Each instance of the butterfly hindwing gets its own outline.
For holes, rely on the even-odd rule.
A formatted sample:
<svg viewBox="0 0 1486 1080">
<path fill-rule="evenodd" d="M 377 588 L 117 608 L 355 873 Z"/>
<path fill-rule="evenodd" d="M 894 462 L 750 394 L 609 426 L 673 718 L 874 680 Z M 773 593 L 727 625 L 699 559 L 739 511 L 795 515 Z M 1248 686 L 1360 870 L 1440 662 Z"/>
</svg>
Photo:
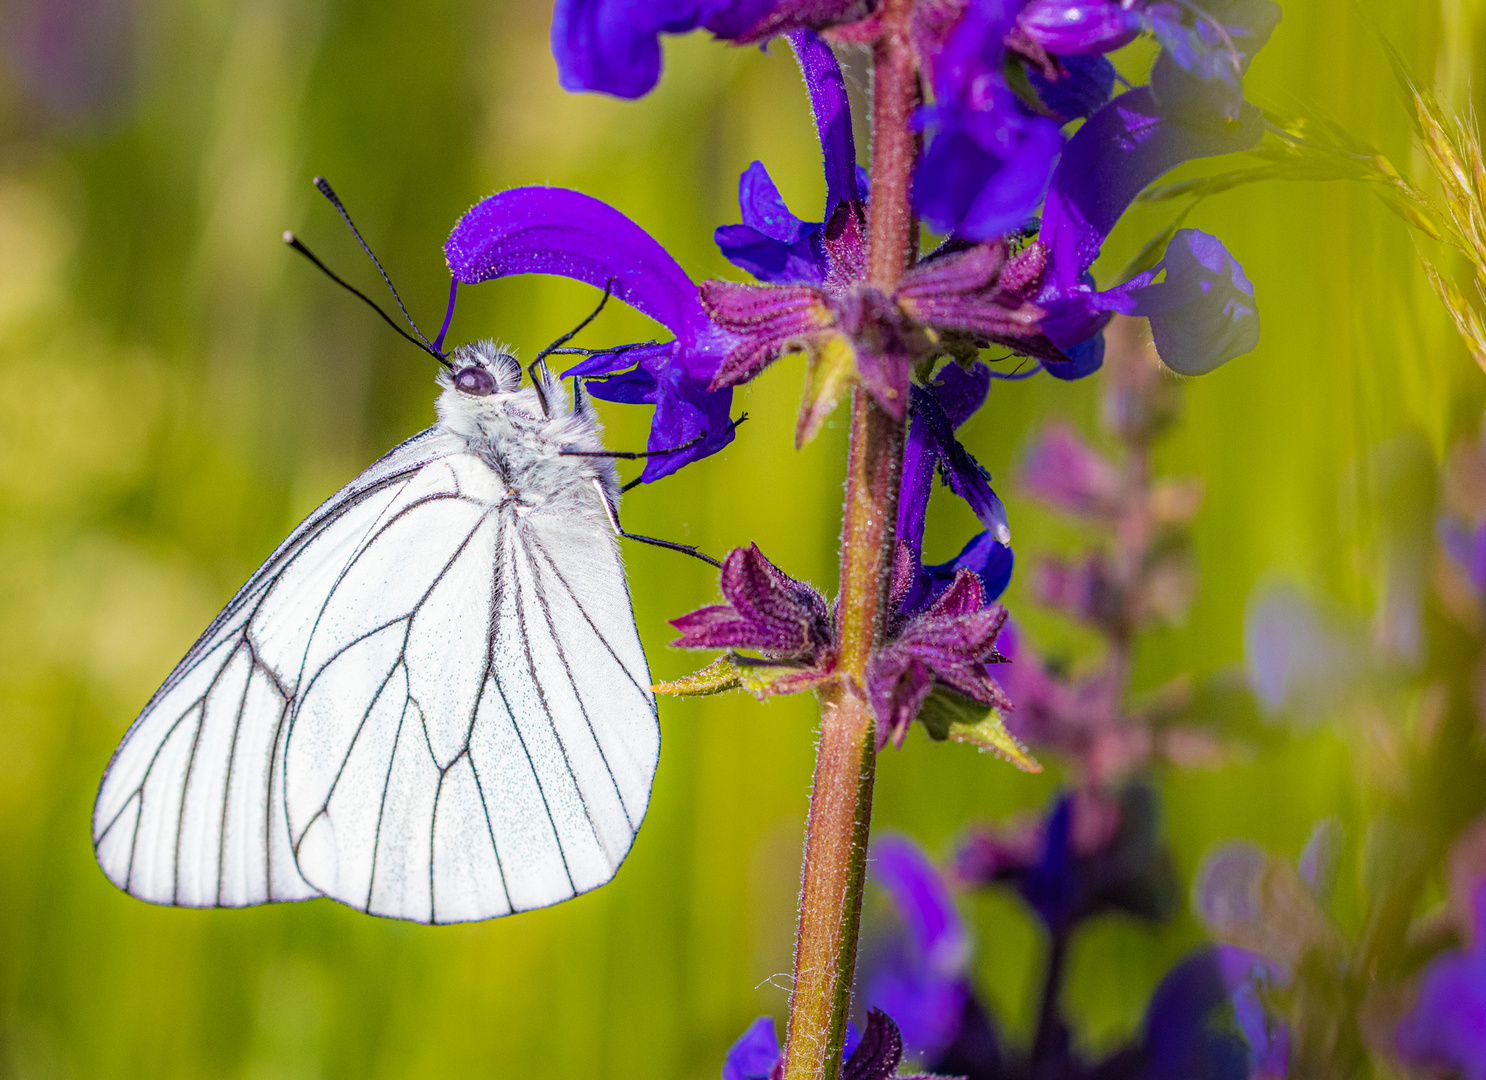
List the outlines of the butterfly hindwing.
<svg viewBox="0 0 1486 1080">
<path fill-rule="evenodd" d="M 626 854 L 644 813 L 659 751 L 656 714 L 618 554 L 597 507 L 590 518 L 532 512 L 493 500 L 449 529 L 439 545 L 389 527 L 367 550 L 364 584 L 350 571 L 339 588 L 354 599 L 382 580 L 380 567 L 399 567 L 418 584 L 393 588 L 397 602 L 370 621 L 339 609 L 333 596 L 310 643 L 304 693 L 293 718 L 287 757 L 289 823 L 299 869 L 324 894 L 372 913 L 433 923 L 483 919 L 558 902 L 609 880 Z M 587 612 L 554 567 L 562 565 L 581 584 Z M 456 466 L 465 489 L 476 480 Z"/>
</svg>

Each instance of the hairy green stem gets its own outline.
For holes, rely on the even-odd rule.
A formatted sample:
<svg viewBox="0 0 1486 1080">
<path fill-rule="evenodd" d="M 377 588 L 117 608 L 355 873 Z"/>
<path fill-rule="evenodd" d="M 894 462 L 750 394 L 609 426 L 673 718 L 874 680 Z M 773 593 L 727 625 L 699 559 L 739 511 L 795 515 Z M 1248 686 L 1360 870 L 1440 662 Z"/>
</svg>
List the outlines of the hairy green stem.
<svg viewBox="0 0 1486 1080">
<path fill-rule="evenodd" d="M 865 669 L 873 648 L 881 641 L 894 550 L 898 492 L 905 428 L 859 387 L 854 391 L 841 551 L 837 636 L 839 681 L 821 694 L 822 718 L 806 837 L 792 995 L 784 1059 L 784 1080 L 834 1080 L 839 1073 L 856 959 L 875 773 L 875 721 L 863 692 Z M 884 33 L 874 46 L 872 195 L 869 210 L 869 284 L 890 294 L 909 264 L 913 248 L 910 182 L 917 143 L 909 122 L 918 98 L 917 75 L 907 33 L 913 0 L 886 0 L 879 10 Z"/>
</svg>

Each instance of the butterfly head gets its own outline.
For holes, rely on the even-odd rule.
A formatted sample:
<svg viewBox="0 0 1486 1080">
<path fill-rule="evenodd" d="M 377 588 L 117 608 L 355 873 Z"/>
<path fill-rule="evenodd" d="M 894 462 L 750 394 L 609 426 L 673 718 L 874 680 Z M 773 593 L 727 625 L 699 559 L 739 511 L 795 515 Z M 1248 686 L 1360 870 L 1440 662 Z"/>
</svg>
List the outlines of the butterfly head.
<svg viewBox="0 0 1486 1080">
<path fill-rule="evenodd" d="M 515 392 L 521 385 L 521 366 L 515 358 L 490 340 L 458 346 L 450 357 L 450 372 L 441 376 L 440 381 L 461 396 L 478 397 Z"/>
</svg>

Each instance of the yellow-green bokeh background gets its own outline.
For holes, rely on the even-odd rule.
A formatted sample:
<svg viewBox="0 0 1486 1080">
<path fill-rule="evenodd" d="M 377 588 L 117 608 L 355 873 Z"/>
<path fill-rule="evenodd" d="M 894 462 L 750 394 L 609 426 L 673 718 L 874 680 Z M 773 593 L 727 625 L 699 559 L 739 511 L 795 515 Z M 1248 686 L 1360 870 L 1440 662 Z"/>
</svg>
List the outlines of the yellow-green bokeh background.
<svg viewBox="0 0 1486 1080">
<path fill-rule="evenodd" d="M 152 908 L 114 890 L 93 864 L 88 821 L 97 777 L 132 716 L 220 605 L 305 512 L 379 454 L 432 420 L 432 367 L 278 243 L 286 226 L 361 284 L 375 279 L 308 178 L 322 172 L 336 184 L 418 315 L 436 324 L 447 285 L 440 244 L 460 212 L 496 188 L 536 181 L 576 186 L 610 202 L 652 231 L 696 277 L 734 274 L 709 243 L 713 227 L 736 219 L 736 175 L 759 156 L 807 219 L 824 200 L 808 116 L 788 51 L 733 50 L 696 36 L 670 41 L 660 90 L 636 104 L 560 92 L 545 42 L 548 4 L 459 0 L 12 0 L 0 6 L 0 36 L 46 6 L 126 13 L 127 36 L 88 16 L 76 21 L 126 58 L 127 75 L 101 107 L 65 116 L 42 108 L 14 62 L 0 77 L 0 1077 L 713 1077 L 730 1040 L 759 1012 L 782 1013 L 813 738 L 810 700 L 758 705 L 748 698 L 662 703 L 663 753 L 651 811 L 632 855 L 612 885 L 555 909 L 479 925 L 433 929 L 373 919 L 325 901 L 236 912 Z M 1162 468 L 1203 476 L 1209 496 L 1197 532 L 1204 587 L 1187 625 L 1149 638 L 1138 659 L 1140 685 L 1239 663 L 1244 602 L 1254 584 L 1279 578 L 1365 610 L 1375 601 L 1377 508 L 1357 468 L 1372 445 L 1411 428 L 1437 451 L 1479 423 L 1486 379 L 1467 359 L 1428 290 L 1404 226 L 1363 192 L 1343 185 L 1276 184 L 1213 198 L 1189 222 L 1221 235 L 1255 281 L 1265 326 L 1260 350 L 1189 386 L 1187 418 L 1159 455 Z M 779 363 L 740 397 L 752 419 L 726 454 L 625 499 L 628 526 L 720 551 L 752 539 L 789 571 L 832 585 L 843 442 L 840 424 L 800 454 L 789 446 L 801 364 Z M 1476 1 L 1286 0 L 1284 21 L 1249 77 L 1259 102 L 1330 115 L 1409 165 L 1408 124 L 1364 11 L 1413 64 L 1462 101 L 1481 29 Z M 1186 880 L 1206 848 L 1233 835 L 1296 853 L 1316 818 L 1335 812 L 1354 825 L 1366 804 L 1341 733 L 1326 728 L 1272 745 L 1228 768 L 1166 780 L 1168 832 Z M 966 819 L 1040 806 L 1056 783 L 917 735 L 881 761 L 875 822 L 941 850 Z M 1077 941 L 1069 1003 L 1094 1049 L 1130 1032 L 1158 975 L 1200 932 L 1188 916 L 1159 931 L 1110 919 Z M 997 386 L 964 439 L 999 478 L 1022 555 L 1071 547 L 1078 535 L 1025 500 L 1008 480 L 1029 432 L 1047 415 L 1093 424 L 1098 380 L 1069 385 L 1042 379 Z M 542 278 L 465 289 L 453 337 L 496 336 L 529 352 L 575 322 L 592 290 Z M 1038 970 L 1035 931 L 1009 900 L 975 898 L 981 984 L 1013 1032 L 1025 1034 Z M 657 676 L 679 675 L 694 659 L 668 650 L 665 619 L 713 598 L 703 566 L 634 546 L 627 550 L 640 629 Z M 956 551 L 974 525 L 947 497 L 933 508 L 934 555 Z M 1119 268 L 1168 212 L 1143 210 L 1112 241 L 1108 266 Z M 1023 580 L 1008 598 L 1041 641 L 1079 644 L 1068 628 L 1029 609 Z M 608 409 L 611 446 L 643 443 L 645 410 Z M 649 334 L 637 315 L 612 314 L 599 341 Z"/>
</svg>

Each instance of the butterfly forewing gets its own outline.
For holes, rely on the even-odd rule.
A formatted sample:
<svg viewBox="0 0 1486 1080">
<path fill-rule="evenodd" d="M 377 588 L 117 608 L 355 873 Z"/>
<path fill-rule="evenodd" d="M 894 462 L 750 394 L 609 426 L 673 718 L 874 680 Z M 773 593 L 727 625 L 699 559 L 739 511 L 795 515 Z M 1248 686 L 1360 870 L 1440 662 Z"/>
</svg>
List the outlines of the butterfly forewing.
<svg viewBox="0 0 1486 1080">
<path fill-rule="evenodd" d="M 325 895 L 376 914 L 429 922 L 477 920 L 552 903 L 608 881 L 627 852 L 644 813 L 659 751 L 655 708 L 614 539 L 591 521 L 530 508 L 508 498 L 497 476 L 463 441 L 434 430 L 402 444 L 325 504 L 288 539 L 223 612 L 131 727 L 105 776 L 95 811 L 94 836 L 100 862 L 112 880 L 143 899 L 195 906 L 231 906 Z"/>
</svg>

